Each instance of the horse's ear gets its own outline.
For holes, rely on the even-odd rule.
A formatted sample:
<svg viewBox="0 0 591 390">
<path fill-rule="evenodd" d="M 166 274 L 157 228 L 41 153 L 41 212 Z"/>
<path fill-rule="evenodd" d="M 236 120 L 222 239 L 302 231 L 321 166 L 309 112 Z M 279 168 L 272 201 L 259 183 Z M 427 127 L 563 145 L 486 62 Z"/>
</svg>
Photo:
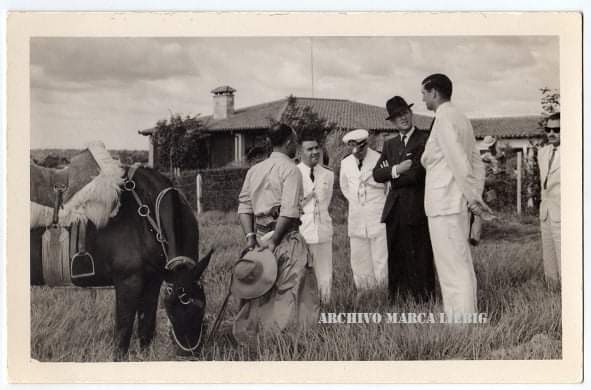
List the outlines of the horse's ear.
<svg viewBox="0 0 591 390">
<path fill-rule="evenodd" d="M 214 251 L 213 247 L 205 256 L 198 261 L 193 272 L 195 279 L 199 279 L 209 264 L 212 255 Z"/>
</svg>

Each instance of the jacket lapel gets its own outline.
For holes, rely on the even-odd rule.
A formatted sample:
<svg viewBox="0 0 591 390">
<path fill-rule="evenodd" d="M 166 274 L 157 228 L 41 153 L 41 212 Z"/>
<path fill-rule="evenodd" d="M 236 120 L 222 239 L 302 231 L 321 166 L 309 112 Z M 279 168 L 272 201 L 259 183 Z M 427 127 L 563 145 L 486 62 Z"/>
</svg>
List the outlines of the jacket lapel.
<svg viewBox="0 0 591 390">
<path fill-rule="evenodd" d="M 400 142 L 399 140 L 401 147 L 400 158 L 399 162 L 401 162 L 407 159 L 412 159 L 413 156 L 408 156 L 419 142 L 420 135 L 418 133 L 418 129 L 415 127 L 413 132 L 407 142 L 406 146 L 404 146 L 404 144 L 400 138 Z"/>
<path fill-rule="evenodd" d="M 402 136 L 400 135 L 395 139 L 394 146 L 394 153 L 395 159 L 392 163 L 396 164 L 400 163 L 403 159 L 404 156 L 405 146 L 402 140 Z"/>
<path fill-rule="evenodd" d="M 552 173 L 558 169 L 560 168 L 560 148 L 558 148 L 555 155 L 550 168 L 550 173 Z M 552 152 L 550 148 L 550 153 L 548 156 L 549 159 L 550 157 Z"/>
</svg>

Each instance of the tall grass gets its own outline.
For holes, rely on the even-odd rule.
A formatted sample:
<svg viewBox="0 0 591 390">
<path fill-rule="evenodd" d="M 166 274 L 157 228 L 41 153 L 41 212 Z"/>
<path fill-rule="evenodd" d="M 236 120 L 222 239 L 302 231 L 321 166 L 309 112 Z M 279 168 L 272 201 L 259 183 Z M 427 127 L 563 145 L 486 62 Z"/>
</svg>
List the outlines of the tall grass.
<svg viewBox="0 0 591 390">
<path fill-rule="evenodd" d="M 487 313 L 489 323 L 473 325 L 380 323 L 360 324 L 320 324 L 308 331 L 260 339 L 258 343 L 248 346 L 236 346 L 230 336 L 230 321 L 237 310 L 238 302 L 232 297 L 217 338 L 188 359 L 225 361 L 231 360 L 401 360 L 464 359 L 559 359 L 561 355 L 561 317 L 560 292 L 547 290 L 543 278 L 538 225 L 536 219 L 518 219 L 509 215 L 501 215 L 498 221 L 485 226 L 484 239 L 473 252 L 478 283 L 478 310 Z M 44 361 L 111 361 L 114 318 L 114 291 L 110 289 L 90 290 L 31 287 L 31 342 L 32 358 Z M 412 312 L 441 313 L 442 308 L 439 300 L 422 304 L 399 300 L 391 304 L 385 291 L 376 290 L 357 298 L 349 262 L 349 246 L 345 225 L 336 225 L 334 240 L 334 278 L 332 302 L 321 310 L 326 313 L 333 312 L 407 313 Z M 206 319 L 210 327 L 228 289 L 230 264 L 239 252 L 244 242 L 235 214 L 211 213 L 200 216 L 200 243 L 202 252 L 213 246 L 216 250 L 210 266 L 203 279 L 208 301 Z M 148 351 L 140 351 L 136 334 L 132 340 L 130 361 L 179 359 L 168 335 L 168 323 L 161 304 L 158 310 L 157 336 Z"/>
</svg>

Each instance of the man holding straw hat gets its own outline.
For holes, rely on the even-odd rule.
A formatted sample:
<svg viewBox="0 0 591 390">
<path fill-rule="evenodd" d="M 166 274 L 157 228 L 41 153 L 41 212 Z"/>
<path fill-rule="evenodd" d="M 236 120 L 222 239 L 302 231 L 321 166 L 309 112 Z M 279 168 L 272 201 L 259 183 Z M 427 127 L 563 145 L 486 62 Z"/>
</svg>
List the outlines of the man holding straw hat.
<svg viewBox="0 0 591 390">
<path fill-rule="evenodd" d="M 233 271 L 232 293 L 243 300 L 234 322 L 233 333 L 238 342 L 247 343 L 256 340 L 257 336 L 265 334 L 276 334 L 282 331 L 301 328 L 317 323 L 319 314 L 319 297 L 316 279 L 312 267 L 312 258 L 305 242 L 298 230 L 300 222 L 300 203 L 302 195 L 302 179 L 300 171 L 292 160 L 297 150 L 297 135 L 291 127 L 280 123 L 271 128 L 268 135 L 273 151 L 267 159 L 251 167 L 247 173 L 239 197 L 238 212 L 247 243 L 243 257 L 237 262 Z M 276 261 L 276 280 L 274 276 L 272 261 Z"/>
</svg>

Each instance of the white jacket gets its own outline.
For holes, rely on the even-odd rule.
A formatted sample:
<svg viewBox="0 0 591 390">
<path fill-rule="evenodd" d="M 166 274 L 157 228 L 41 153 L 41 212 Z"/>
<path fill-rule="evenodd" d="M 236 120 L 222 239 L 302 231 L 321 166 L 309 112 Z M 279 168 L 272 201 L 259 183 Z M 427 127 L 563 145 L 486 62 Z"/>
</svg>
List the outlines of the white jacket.
<svg viewBox="0 0 591 390">
<path fill-rule="evenodd" d="M 468 202 L 477 200 L 481 201 L 485 175 L 484 166 L 477 148 L 471 123 L 468 118 L 450 103 L 446 101 L 437 108 L 434 124 L 420 161 L 426 170 L 425 189 L 425 198 L 424 202 L 426 215 L 433 216 L 454 214 L 466 211 Z"/>
<path fill-rule="evenodd" d="M 547 145 L 538 150 L 538 163 L 540 171 L 540 184 L 541 192 L 540 215 L 540 219 L 544 221 L 550 216 L 551 221 L 557 222 L 561 221 L 561 213 L 560 174 L 560 146 L 557 149 L 549 171 L 548 166 L 551 157 L 553 145 Z M 544 189 L 544 182 L 547 174 L 548 176 L 546 189 Z"/>
<path fill-rule="evenodd" d="M 310 177 L 310 168 L 302 162 L 297 165 L 302 174 L 303 188 L 303 200 L 302 204 L 303 214 L 301 218 L 300 232 L 308 244 L 328 242 L 332 240 L 333 232 L 332 220 L 328 211 L 329 205 L 332 198 L 334 182 L 334 173 L 330 170 L 320 165 L 314 166 L 314 183 Z M 314 192 L 315 196 L 310 195 Z"/>
<path fill-rule="evenodd" d="M 380 154 L 368 147 L 367 155 L 363 161 L 361 172 L 358 168 L 358 163 L 356 158 L 352 154 L 343 159 L 341 163 L 339 183 L 342 192 L 349 202 L 348 231 L 349 236 L 368 238 L 373 238 L 381 234 L 385 234 L 386 225 L 380 222 L 386 198 L 386 186 L 381 183 L 377 183 L 373 178 L 372 172 L 380 157 Z"/>
</svg>

